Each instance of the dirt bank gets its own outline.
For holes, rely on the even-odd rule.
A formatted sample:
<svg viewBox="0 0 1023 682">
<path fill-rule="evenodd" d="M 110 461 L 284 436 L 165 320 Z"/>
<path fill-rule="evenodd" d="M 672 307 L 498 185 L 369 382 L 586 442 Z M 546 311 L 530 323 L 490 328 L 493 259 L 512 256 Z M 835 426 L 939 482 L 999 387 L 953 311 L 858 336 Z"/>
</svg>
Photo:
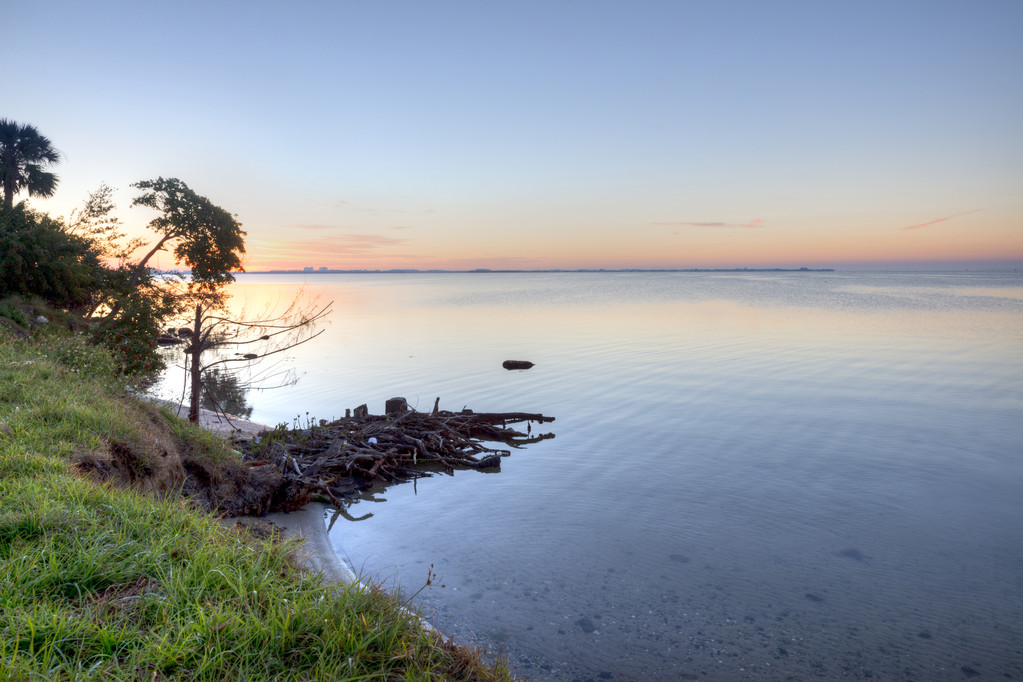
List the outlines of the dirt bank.
<svg viewBox="0 0 1023 682">
<path fill-rule="evenodd" d="M 304 567 L 314 572 L 322 573 L 327 580 L 339 583 L 348 583 L 356 580 L 356 576 L 336 553 L 327 533 L 324 521 L 327 506 L 318 502 L 310 502 L 301 508 L 290 512 L 273 512 L 264 516 L 236 515 L 224 519 L 225 524 L 232 525 L 237 524 L 261 529 L 256 532 L 270 532 L 268 528 L 279 528 L 286 537 L 296 537 L 303 540 L 303 550 L 298 557 Z M 267 425 L 232 416 L 226 416 L 207 410 L 201 410 L 199 424 L 202 428 L 227 438 L 249 439 L 263 431 L 274 428 Z M 158 402 L 177 412 L 179 417 L 187 418 L 188 407 L 164 401 Z"/>
</svg>

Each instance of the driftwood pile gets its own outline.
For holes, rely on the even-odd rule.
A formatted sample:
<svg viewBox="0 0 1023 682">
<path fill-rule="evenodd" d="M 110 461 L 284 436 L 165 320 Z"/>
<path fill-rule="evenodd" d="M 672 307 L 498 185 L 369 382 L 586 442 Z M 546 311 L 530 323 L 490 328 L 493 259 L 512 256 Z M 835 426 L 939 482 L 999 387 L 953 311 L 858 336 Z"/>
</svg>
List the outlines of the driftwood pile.
<svg viewBox="0 0 1023 682">
<path fill-rule="evenodd" d="M 554 417 L 520 412 L 498 413 L 452 412 L 438 410 L 439 397 L 431 414 L 408 409 L 403 397 L 387 401 L 387 415 L 370 415 L 364 405 L 346 413 L 345 418 L 304 429 L 267 431 L 242 447 L 251 466 L 271 466 L 280 471 L 284 480 L 272 507 L 286 510 L 298 508 L 313 498 L 323 499 L 342 509 L 360 492 L 380 482 L 389 483 L 405 481 L 439 472 L 451 474 L 456 469 L 498 470 L 502 459 L 510 450 L 492 446 L 501 443 L 513 448 L 555 437 L 552 433 L 532 435 L 532 422 L 540 424 L 554 421 Z M 508 426 L 525 422 L 525 433 Z"/>
</svg>

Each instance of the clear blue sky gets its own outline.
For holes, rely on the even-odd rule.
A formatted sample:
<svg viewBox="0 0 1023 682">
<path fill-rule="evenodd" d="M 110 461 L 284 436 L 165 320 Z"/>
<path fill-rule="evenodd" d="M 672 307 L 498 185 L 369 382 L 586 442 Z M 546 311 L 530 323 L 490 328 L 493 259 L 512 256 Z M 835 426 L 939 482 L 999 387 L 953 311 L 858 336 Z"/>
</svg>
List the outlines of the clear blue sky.
<svg viewBox="0 0 1023 682">
<path fill-rule="evenodd" d="M 897 264 L 912 261 L 1023 261 L 1023 1 L 901 2 L 464 1 L 206 2 L 143 3 L 34 1 L 4 9 L 2 116 L 37 126 L 64 153 L 58 197 L 31 205 L 64 215 L 103 181 L 117 188 L 121 215 L 134 228 L 150 217 L 129 207 L 132 181 L 172 175 L 238 215 L 248 233 L 249 269 L 307 265 L 339 267 L 591 267 Z"/>
</svg>

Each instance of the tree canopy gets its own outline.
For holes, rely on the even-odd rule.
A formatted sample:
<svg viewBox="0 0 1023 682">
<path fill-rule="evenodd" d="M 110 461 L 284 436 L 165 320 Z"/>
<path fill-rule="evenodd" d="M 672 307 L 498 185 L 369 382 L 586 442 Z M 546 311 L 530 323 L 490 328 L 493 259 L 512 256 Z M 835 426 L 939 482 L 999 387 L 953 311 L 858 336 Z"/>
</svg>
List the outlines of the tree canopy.
<svg viewBox="0 0 1023 682">
<path fill-rule="evenodd" d="M 173 252 L 176 259 L 191 268 L 191 279 L 198 291 L 212 296 L 222 286 L 234 281 L 233 271 L 243 270 L 241 256 L 245 252 L 243 231 L 233 215 L 192 190 L 183 182 L 175 178 L 160 178 L 136 183 L 132 186 L 144 192 L 133 200 L 132 206 L 144 206 L 158 210 L 161 214 L 149 222 L 148 227 L 162 236 L 136 267 L 144 268 L 151 257 L 169 242 L 173 243 Z"/>
<path fill-rule="evenodd" d="M 229 368 L 241 363 L 247 368 L 268 355 L 277 355 L 316 336 L 314 324 L 328 314 L 330 305 L 299 310 L 294 302 L 283 315 L 266 314 L 253 320 L 227 317 L 225 286 L 234 281 L 234 272 L 243 270 L 244 232 L 234 215 L 194 191 L 179 179 L 161 177 L 132 184 L 139 192 L 131 206 L 150 208 L 157 213 L 147 224 L 158 236 L 141 259 L 133 255 L 145 246 L 145 240 L 127 237 L 115 212 L 111 188 L 103 185 L 64 221 L 31 210 L 26 203 L 13 204 L 14 195 L 26 190 L 30 196 L 52 196 L 58 178 L 45 168 L 61 159 L 51 143 L 33 127 L 0 118 L 0 182 L 3 186 L 5 205 L 0 211 L 0 296 L 35 296 L 79 314 L 92 339 L 110 349 L 119 367 L 127 376 L 149 376 L 166 365 L 157 350 L 162 325 L 194 309 L 189 348 L 192 391 L 190 418 L 197 419 L 200 397 L 208 382 L 233 386 L 240 396 L 246 387 Z M 154 255 L 163 250 L 171 251 L 176 262 L 190 270 L 190 277 L 148 266 Z M 253 346 L 256 351 L 203 359 L 203 352 Z M 219 410 L 211 389 L 207 398 Z"/>
<path fill-rule="evenodd" d="M 14 196 L 22 191 L 27 191 L 29 196 L 50 197 L 55 193 L 58 182 L 57 175 L 46 169 L 61 160 L 60 154 L 53 146 L 50 140 L 31 125 L 17 123 L 8 119 L 0 119 L 0 181 L 4 194 L 4 208 L 12 209 Z"/>
</svg>

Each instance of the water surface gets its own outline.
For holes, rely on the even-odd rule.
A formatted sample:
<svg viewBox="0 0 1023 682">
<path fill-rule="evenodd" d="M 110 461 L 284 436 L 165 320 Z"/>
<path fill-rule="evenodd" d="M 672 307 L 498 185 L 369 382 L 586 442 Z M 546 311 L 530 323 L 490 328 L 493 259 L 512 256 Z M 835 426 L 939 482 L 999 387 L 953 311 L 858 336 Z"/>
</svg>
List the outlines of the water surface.
<svg viewBox="0 0 1023 682">
<path fill-rule="evenodd" d="M 414 592 L 424 586 L 429 568 L 440 577 L 414 599 L 441 629 L 464 641 L 502 647 L 521 672 L 546 679 L 910 679 L 1023 678 L 1023 278 L 1017 273 L 635 273 L 322 275 L 308 277 L 306 295 L 319 290 L 337 309 L 323 336 L 294 353 L 303 378 L 294 387 L 250 395 L 254 420 L 272 423 L 337 416 L 363 402 L 379 413 L 386 398 L 400 394 L 425 411 L 439 395 L 442 408 L 539 412 L 555 416 L 555 438 L 513 453 L 499 475 L 462 472 L 398 486 L 352 506 L 352 515 L 373 514 L 361 523 L 338 522 L 331 533 L 339 550 L 364 576 Z M 294 295 L 302 276 L 244 276 L 234 290 L 238 300 Z M 504 371 L 503 359 L 528 359 L 537 365 L 527 372 Z"/>
</svg>

